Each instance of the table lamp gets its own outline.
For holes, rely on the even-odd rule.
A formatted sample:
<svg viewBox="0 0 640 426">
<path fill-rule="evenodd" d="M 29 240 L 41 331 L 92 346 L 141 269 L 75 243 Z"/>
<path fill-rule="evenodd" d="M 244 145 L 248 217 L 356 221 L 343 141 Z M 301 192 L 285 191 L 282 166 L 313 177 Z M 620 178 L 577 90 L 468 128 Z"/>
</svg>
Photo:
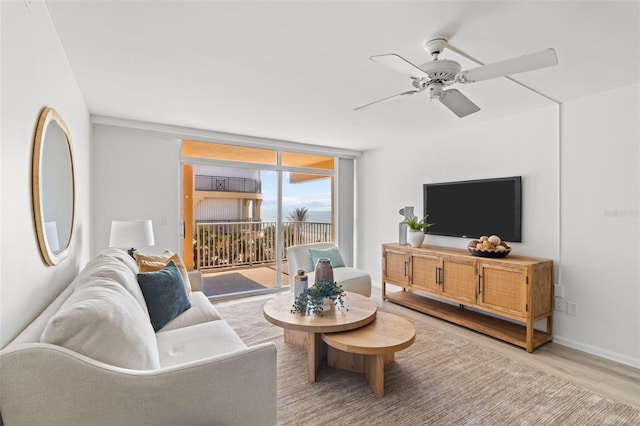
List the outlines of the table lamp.
<svg viewBox="0 0 640 426">
<path fill-rule="evenodd" d="M 152 222 L 151 220 L 135 220 L 123 221 L 113 220 L 111 225 L 110 240 L 109 246 L 119 248 L 129 248 L 128 252 L 133 258 L 136 247 L 154 246 L 154 240 Z"/>
</svg>

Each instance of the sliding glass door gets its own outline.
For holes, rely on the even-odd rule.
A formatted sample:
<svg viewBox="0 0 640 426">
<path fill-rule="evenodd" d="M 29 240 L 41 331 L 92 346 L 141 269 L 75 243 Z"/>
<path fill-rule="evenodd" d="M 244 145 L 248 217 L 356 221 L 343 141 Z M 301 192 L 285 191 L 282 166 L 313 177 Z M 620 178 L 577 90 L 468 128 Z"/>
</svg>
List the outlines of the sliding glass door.
<svg viewBox="0 0 640 426">
<path fill-rule="evenodd" d="M 183 207 L 184 229 L 183 251 L 186 264 L 203 272 L 205 294 L 211 298 L 275 291 L 289 284 L 289 273 L 286 261 L 286 249 L 292 245 L 321 241 L 334 241 L 333 157 L 234 146 L 193 141 L 183 141 Z"/>
</svg>

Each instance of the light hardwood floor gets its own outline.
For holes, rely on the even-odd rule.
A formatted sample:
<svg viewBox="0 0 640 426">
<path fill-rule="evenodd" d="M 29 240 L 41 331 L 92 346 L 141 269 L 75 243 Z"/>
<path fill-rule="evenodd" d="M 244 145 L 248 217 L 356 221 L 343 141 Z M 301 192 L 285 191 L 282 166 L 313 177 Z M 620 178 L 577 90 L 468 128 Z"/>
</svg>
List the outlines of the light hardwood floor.
<svg viewBox="0 0 640 426">
<path fill-rule="evenodd" d="M 380 288 L 372 288 L 372 298 L 381 306 L 392 305 L 392 309 L 397 312 L 397 308 L 403 309 L 402 313 L 407 317 L 421 316 L 427 320 L 430 325 L 453 334 L 460 335 L 478 345 L 492 350 L 515 361 L 521 362 L 549 374 L 557 376 L 601 394 L 640 408 L 640 369 L 596 356 L 552 342 L 546 344 L 537 349 L 532 353 L 528 353 L 523 349 L 482 334 L 395 304 L 388 301 L 382 301 Z"/>
</svg>

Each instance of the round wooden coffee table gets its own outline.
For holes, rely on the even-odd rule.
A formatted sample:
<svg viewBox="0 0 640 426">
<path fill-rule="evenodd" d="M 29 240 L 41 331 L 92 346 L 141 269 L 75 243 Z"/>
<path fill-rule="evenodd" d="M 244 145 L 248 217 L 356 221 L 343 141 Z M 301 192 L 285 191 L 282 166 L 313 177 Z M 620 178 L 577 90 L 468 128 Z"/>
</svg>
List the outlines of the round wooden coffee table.
<svg viewBox="0 0 640 426">
<path fill-rule="evenodd" d="M 330 333 L 351 330 L 365 326 L 375 320 L 376 316 L 377 306 L 371 299 L 355 293 L 347 292 L 344 299 L 344 307 L 334 307 L 329 312 L 324 312 L 320 315 L 303 315 L 290 312 L 294 301 L 292 293 L 288 292 L 275 297 L 266 303 L 263 309 L 264 317 L 273 324 L 285 329 L 285 342 L 306 348 L 308 353 L 308 379 L 311 383 L 315 382 L 317 372 L 326 349 L 321 338 L 322 333 Z"/>
<path fill-rule="evenodd" d="M 378 311 L 375 321 L 363 327 L 349 331 L 322 334 L 321 338 L 328 346 L 328 366 L 355 372 L 364 373 L 374 394 L 379 398 L 384 395 L 384 366 L 395 360 L 395 353 L 412 345 L 415 340 L 415 328 L 412 323 L 405 319 L 393 314 Z"/>
</svg>

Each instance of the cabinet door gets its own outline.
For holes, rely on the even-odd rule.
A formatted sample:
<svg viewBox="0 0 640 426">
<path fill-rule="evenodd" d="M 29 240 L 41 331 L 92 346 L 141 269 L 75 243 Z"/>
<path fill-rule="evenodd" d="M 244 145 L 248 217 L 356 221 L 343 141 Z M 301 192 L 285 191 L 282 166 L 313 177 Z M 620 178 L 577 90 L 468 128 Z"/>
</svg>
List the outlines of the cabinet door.
<svg viewBox="0 0 640 426">
<path fill-rule="evenodd" d="M 459 301 L 463 304 L 473 304 L 476 302 L 477 270 L 476 261 L 452 257 L 443 257 L 441 269 L 441 294 Z"/>
<path fill-rule="evenodd" d="M 526 268 L 479 262 L 480 280 L 478 300 L 478 304 L 495 310 L 522 317 L 526 316 L 527 284 Z"/>
<path fill-rule="evenodd" d="M 438 279 L 438 269 L 440 265 L 440 261 L 438 257 L 434 256 L 412 254 L 410 262 L 410 282 L 411 288 L 419 291 L 423 291 L 431 293 L 438 294 L 440 289 L 437 279 Z"/>
<path fill-rule="evenodd" d="M 384 281 L 392 284 L 407 285 L 409 281 L 408 276 L 408 271 L 409 263 L 407 254 L 400 252 L 388 250 L 384 250 L 383 263 Z"/>
</svg>

